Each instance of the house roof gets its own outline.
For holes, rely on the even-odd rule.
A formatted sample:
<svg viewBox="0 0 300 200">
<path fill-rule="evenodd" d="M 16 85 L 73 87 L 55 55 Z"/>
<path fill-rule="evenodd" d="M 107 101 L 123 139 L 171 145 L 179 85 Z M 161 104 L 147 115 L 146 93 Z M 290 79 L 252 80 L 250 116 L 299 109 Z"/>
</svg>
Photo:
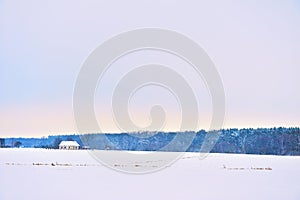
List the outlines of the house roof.
<svg viewBox="0 0 300 200">
<path fill-rule="evenodd" d="M 58 145 L 61 146 L 79 146 L 77 147 L 81 146 L 75 141 L 63 141 Z"/>
</svg>

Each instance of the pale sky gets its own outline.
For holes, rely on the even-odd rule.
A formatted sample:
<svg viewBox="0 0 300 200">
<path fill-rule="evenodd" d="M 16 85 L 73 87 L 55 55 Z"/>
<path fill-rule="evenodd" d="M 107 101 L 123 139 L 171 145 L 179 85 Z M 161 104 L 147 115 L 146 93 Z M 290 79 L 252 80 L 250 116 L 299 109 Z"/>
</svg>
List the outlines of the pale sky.
<svg viewBox="0 0 300 200">
<path fill-rule="evenodd" d="M 27 137 L 36 136 L 46 136 L 50 134 L 77 133 L 73 115 L 72 100 L 74 84 L 83 62 L 94 49 L 109 38 L 122 32 L 145 27 L 152 27 L 173 30 L 189 37 L 202 46 L 213 61 L 222 79 L 226 97 L 226 112 L 224 127 L 262 127 L 285 126 L 300 126 L 300 78 L 300 1 L 294 1 L 177 1 L 171 0 L 147 1 L 143 0 L 123 1 L 104 1 L 88 0 L 79 2 L 73 1 L 1 0 L 0 5 L 0 137 L 19 136 Z M 211 115 L 211 105 L 209 95 L 205 89 L 205 84 L 194 77 L 193 71 L 185 70 L 184 64 L 177 58 L 157 52 L 140 52 L 118 61 L 110 70 L 111 74 L 103 78 L 104 84 L 97 89 L 103 91 L 104 96 L 96 95 L 95 111 L 103 131 L 118 132 L 109 112 L 108 98 L 112 91 L 115 83 L 119 80 L 118 76 L 127 71 L 133 66 L 153 61 L 170 65 L 190 81 L 192 87 L 204 92 L 197 93 L 200 113 L 200 128 L 208 128 Z M 166 130 L 177 130 L 180 123 L 180 109 L 171 95 L 160 88 L 150 87 L 136 94 L 132 101 L 131 112 L 132 120 L 142 126 L 149 124 L 149 108 L 154 104 L 164 104 L 167 114 Z M 149 98 L 158 95 L 162 98 Z"/>
</svg>

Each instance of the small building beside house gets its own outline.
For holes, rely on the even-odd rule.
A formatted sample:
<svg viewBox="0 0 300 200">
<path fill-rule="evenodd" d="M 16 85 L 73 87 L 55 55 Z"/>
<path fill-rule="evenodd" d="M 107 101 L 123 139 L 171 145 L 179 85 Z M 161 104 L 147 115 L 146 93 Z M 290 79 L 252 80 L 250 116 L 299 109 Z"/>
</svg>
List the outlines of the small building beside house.
<svg viewBox="0 0 300 200">
<path fill-rule="evenodd" d="M 78 150 L 80 146 L 76 141 L 62 141 L 59 145 L 59 149 L 68 150 Z"/>
</svg>

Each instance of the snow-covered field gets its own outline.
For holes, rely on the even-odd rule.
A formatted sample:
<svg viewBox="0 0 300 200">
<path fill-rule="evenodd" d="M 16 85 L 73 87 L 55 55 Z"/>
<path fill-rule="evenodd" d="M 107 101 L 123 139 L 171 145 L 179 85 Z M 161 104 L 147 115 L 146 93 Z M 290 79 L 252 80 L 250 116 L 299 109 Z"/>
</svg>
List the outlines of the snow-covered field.
<svg viewBox="0 0 300 200">
<path fill-rule="evenodd" d="M 73 200 L 86 199 L 90 200 L 97 199 L 124 199 L 155 200 L 160 199 L 167 200 L 198 199 L 213 200 L 217 199 L 224 200 L 235 200 L 239 199 L 248 200 L 300 200 L 300 157 L 295 157 L 221 154 L 211 154 L 203 160 L 199 160 L 199 153 L 188 153 L 175 163 L 163 170 L 157 172 L 140 175 L 127 174 L 115 171 L 104 166 L 98 162 L 85 150 L 72 151 L 60 150 L 32 149 L 0 149 L 0 200 L 47 200 L 60 199 Z M 113 151 L 104 153 L 117 157 L 121 152 Z M 143 167 L 143 165 L 137 165 L 133 167 Z M 120 165 L 125 164 L 121 162 L 116 164 Z M 160 153 L 164 155 L 173 153 Z"/>
</svg>

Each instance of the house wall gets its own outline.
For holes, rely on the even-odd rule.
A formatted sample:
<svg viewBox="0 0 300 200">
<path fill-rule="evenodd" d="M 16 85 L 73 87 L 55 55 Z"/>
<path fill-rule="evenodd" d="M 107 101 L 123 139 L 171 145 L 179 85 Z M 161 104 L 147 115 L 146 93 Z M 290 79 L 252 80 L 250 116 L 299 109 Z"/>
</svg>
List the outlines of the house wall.
<svg viewBox="0 0 300 200">
<path fill-rule="evenodd" d="M 77 150 L 80 148 L 77 146 L 59 146 L 59 149 L 70 150 Z"/>
</svg>

